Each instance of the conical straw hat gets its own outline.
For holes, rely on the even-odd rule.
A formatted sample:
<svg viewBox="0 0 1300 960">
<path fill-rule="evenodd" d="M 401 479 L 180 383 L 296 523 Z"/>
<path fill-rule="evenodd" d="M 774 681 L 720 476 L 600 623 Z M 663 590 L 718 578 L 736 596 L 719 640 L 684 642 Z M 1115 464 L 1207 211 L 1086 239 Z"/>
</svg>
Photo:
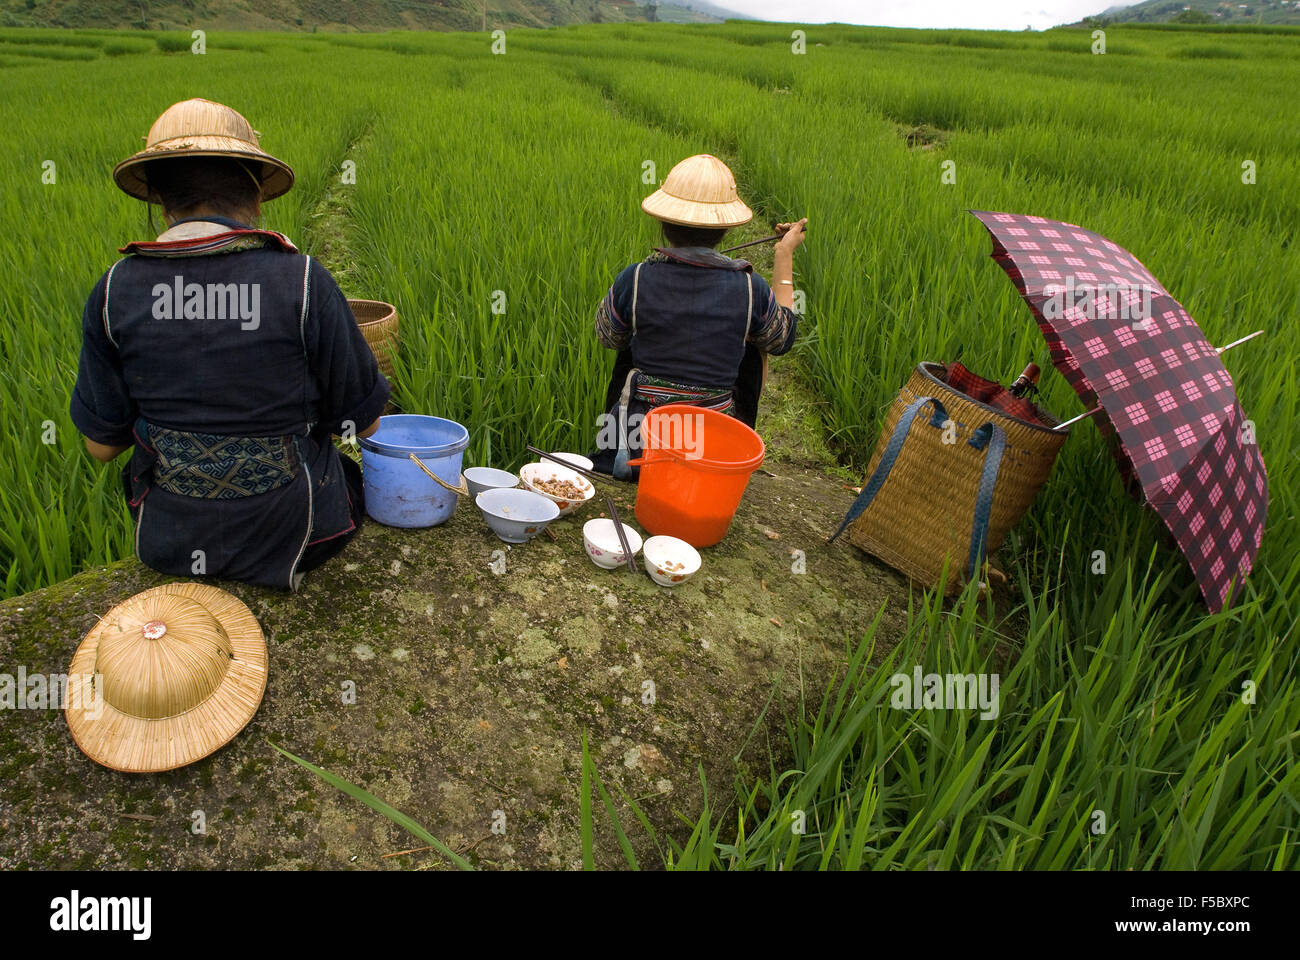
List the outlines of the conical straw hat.
<svg viewBox="0 0 1300 960">
<path fill-rule="evenodd" d="M 266 202 L 285 193 L 293 186 L 294 172 L 289 165 L 261 149 L 259 145 L 259 135 L 242 115 L 230 107 L 204 99 L 191 99 L 171 105 L 153 124 L 145 138 L 145 148 L 117 165 L 113 172 L 114 179 L 122 190 L 136 199 L 150 200 L 146 165 L 156 159 L 182 157 L 228 157 L 243 161 L 261 185 L 261 199 Z"/>
<path fill-rule="evenodd" d="M 267 681 L 267 646 L 259 624 L 245 604 L 227 592 L 203 583 L 173 583 L 146 590 L 113 607 L 83 638 L 68 669 L 66 720 L 76 745 L 97 763 L 122 772 L 160 772 L 195 762 L 225 745 L 249 723 L 261 701 Z"/>
<path fill-rule="evenodd" d="M 753 211 L 739 199 L 733 174 L 725 163 L 713 156 L 704 154 L 686 158 L 671 169 L 661 188 L 642 201 L 642 210 L 654 218 L 674 224 L 707 228 L 728 228 L 748 223 L 753 217 Z"/>
</svg>

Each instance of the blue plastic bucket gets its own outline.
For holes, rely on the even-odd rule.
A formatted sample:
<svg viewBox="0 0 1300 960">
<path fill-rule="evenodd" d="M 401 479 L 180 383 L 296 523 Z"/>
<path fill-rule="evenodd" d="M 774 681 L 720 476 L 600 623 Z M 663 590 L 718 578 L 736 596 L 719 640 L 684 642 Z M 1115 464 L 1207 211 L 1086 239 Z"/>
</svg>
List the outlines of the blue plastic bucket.
<svg viewBox="0 0 1300 960">
<path fill-rule="evenodd" d="M 367 513 L 378 522 L 394 527 L 415 528 L 434 526 L 445 522 L 456 509 L 458 496 L 433 481 L 409 458 L 412 453 L 432 472 L 453 487 L 460 485 L 462 454 L 469 442 L 468 430 L 458 422 L 431 416 L 401 414 L 381 417 L 379 428 L 371 436 L 360 439 Z"/>
</svg>

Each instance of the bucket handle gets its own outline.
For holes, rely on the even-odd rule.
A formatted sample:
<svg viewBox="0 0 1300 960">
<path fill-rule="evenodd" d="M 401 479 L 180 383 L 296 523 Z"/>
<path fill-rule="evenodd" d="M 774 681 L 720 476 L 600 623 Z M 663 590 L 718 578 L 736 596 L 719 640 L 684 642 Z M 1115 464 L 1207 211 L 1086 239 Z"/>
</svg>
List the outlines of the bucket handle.
<svg viewBox="0 0 1300 960">
<path fill-rule="evenodd" d="M 643 466 L 649 464 L 671 460 L 680 460 L 685 459 L 671 450 L 661 447 L 654 447 L 643 451 L 642 456 L 627 461 L 627 466 Z"/>
<path fill-rule="evenodd" d="M 455 486 L 451 485 L 439 477 L 426 466 L 414 453 L 408 454 L 410 460 L 416 464 L 425 474 L 441 486 L 449 491 L 462 496 L 469 496 L 467 481 L 462 473 L 460 477 L 460 486 Z"/>
<path fill-rule="evenodd" d="M 652 463 L 659 462 L 672 458 L 668 455 L 654 456 L 647 454 L 641 457 L 632 459 L 627 461 L 627 467 L 640 467 Z"/>
</svg>

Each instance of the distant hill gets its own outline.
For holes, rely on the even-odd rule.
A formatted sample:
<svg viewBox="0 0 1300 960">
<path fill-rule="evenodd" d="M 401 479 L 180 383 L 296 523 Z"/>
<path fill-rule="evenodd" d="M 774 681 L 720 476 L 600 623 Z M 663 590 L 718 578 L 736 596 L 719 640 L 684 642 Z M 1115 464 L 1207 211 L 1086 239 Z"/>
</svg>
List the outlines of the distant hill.
<svg viewBox="0 0 1300 960">
<path fill-rule="evenodd" d="M 721 20 L 736 19 L 749 20 L 753 21 L 757 18 L 728 9 L 724 6 L 708 2 L 704 0 L 678 0 L 678 3 L 696 13 L 705 14 Z"/>
<path fill-rule="evenodd" d="M 227 30 L 360 31 L 414 29 L 437 30 L 472 30 L 512 26 L 545 27 L 580 23 L 652 21 L 679 22 L 721 22 L 723 18 L 740 16 L 703 0 L 656 3 L 645 0 L 486 0 L 486 18 L 481 0 L 296 0 L 125 0 L 0 0 L 0 26 L 136 29 L 173 29 L 191 26 Z"/>
<path fill-rule="evenodd" d="M 1099 22 L 1143 22 L 1147 23 L 1174 22 L 1239 25 L 1256 24 L 1300 24 L 1300 0 L 1252 0 L 1248 2 L 1221 0 L 1147 0 L 1133 5 L 1112 7 L 1092 17 L 1087 18 L 1079 24 Z"/>
</svg>

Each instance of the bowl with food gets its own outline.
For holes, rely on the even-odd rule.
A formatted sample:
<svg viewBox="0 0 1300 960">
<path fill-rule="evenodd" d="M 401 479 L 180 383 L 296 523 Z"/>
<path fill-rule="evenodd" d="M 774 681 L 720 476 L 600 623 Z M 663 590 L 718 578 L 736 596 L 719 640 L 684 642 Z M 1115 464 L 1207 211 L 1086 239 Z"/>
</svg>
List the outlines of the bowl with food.
<svg viewBox="0 0 1300 960">
<path fill-rule="evenodd" d="M 585 522 L 583 529 L 584 546 L 587 554 L 596 565 L 604 569 L 614 569 L 626 563 L 628 558 L 621 545 L 612 518 L 597 518 Z M 641 549 L 642 539 L 638 532 L 626 524 L 621 524 L 633 557 Z"/>
<path fill-rule="evenodd" d="M 486 490 L 499 488 L 508 489 L 518 486 L 518 477 L 514 473 L 489 467 L 471 467 L 462 472 L 471 497 L 475 497 Z"/>
<path fill-rule="evenodd" d="M 476 502 L 488 525 L 502 541 L 517 544 L 527 542 L 542 532 L 560 514 L 557 505 L 548 498 L 528 490 L 504 488 L 492 488 L 477 495 Z"/>
<path fill-rule="evenodd" d="M 686 581 L 700 569 L 702 562 L 699 552 L 686 541 L 670 536 L 660 535 L 651 537 L 644 541 L 642 554 L 647 572 L 657 584 L 668 587 L 675 587 Z"/>
<path fill-rule="evenodd" d="M 546 497 L 556 504 L 560 511 L 559 516 L 563 517 L 572 513 L 595 495 L 594 485 L 580 474 L 561 466 L 547 462 L 536 462 L 524 466 L 519 473 L 525 489 Z"/>
</svg>

